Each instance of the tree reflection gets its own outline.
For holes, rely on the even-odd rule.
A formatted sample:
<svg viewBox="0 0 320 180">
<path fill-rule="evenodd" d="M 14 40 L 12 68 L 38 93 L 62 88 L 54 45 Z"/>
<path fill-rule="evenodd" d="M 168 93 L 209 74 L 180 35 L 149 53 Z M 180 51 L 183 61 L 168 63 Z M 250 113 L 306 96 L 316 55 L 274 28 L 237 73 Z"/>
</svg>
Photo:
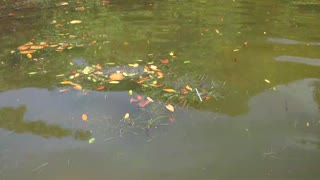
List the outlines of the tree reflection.
<svg viewBox="0 0 320 180">
<path fill-rule="evenodd" d="M 33 121 L 29 121 L 24 119 L 24 115 L 26 111 L 26 106 L 23 105 L 16 108 L 12 107 L 5 107 L 0 109 L 0 128 L 6 129 L 10 131 L 13 131 L 17 133 L 30 133 L 46 138 L 52 138 L 50 137 L 61 138 L 71 136 L 75 139 L 78 140 L 88 140 L 92 134 L 88 131 L 82 130 L 76 130 L 74 133 L 71 129 L 60 127 L 62 126 L 56 125 L 49 125 L 45 122 L 42 120 Z"/>
</svg>

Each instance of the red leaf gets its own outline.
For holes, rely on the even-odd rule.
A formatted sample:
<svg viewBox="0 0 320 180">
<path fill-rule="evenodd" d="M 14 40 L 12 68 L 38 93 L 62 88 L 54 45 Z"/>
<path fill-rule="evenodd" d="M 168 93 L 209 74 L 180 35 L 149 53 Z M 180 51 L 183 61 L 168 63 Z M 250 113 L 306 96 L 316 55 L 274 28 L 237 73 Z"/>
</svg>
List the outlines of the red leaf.
<svg viewBox="0 0 320 180">
<path fill-rule="evenodd" d="M 148 100 L 144 101 L 143 103 L 143 101 L 139 103 L 139 107 L 143 108 L 144 107 L 148 105 L 150 103 L 152 103 Z"/>
<path fill-rule="evenodd" d="M 184 88 L 180 90 L 180 93 L 183 94 L 187 94 L 188 93 L 187 89 Z"/>
<path fill-rule="evenodd" d="M 164 64 L 170 63 L 169 62 L 169 60 L 167 59 L 163 59 L 159 61 Z"/>
<path fill-rule="evenodd" d="M 169 122 L 172 122 L 170 123 L 174 122 L 175 119 L 173 117 L 170 117 L 168 118 Z"/>
<path fill-rule="evenodd" d="M 143 99 L 144 98 L 140 95 L 138 95 L 137 98 L 138 101 L 142 101 Z"/>
<path fill-rule="evenodd" d="M 97 91 L 102 90 L 106 87 L 103 86 L 98 86 L 100 87 L 96 88 Z"/>
<path fill-rule="evenodd" d="M 138 100 L 134 98 L 131 98 L 130 101 L 130 103 L 134 103 L 139 101 Z"/>
</svg>

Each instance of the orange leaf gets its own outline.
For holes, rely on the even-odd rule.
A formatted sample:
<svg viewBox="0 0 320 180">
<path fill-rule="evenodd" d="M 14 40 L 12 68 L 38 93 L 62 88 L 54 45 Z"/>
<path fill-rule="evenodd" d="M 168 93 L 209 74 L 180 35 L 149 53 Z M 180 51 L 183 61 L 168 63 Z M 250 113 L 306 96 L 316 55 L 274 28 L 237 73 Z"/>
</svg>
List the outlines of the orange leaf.
<svg viewBox="0 0 320 180">
<path fill-rule="evenodd" d="M 45 47 L 43 46 L 31 46 L 30 49 L 36 50 L 43 49 Z"/>
<path fill-rule="evenodd" d="M 70 81 L 63 81 L 59 83 L 62 84 L 68 84 L 73 85 L 74 83 Z"/>
<path fill-rule="evenodd" d="M 78 84 L 74 84 L 74 87 L 72 87 L 76 90 L 82 90 L 82 86 Z"/>
<path fill-rule="evenodd" d="M 163 78 L 164 74 L 163 76 L 163 73 L 160 71 L 157 72 L 158 78 L 157 76 L 158 79 Z"/>
<path fill-rule="evenodd" d="M 35 50 L 27 50 L 23 51 L 20 51 L 20 54 L 31 54 L 35 52 Z"/>
<path fill-rule="evenodd" d="M 174 112 L 174 107 L 170 104 L 169 104 L 165 106 L 166 108 L 167 109 L 172 112 Z"/>
<path fill-rule="evenodd" d="M 97 88 L 95 89 L 99 91 L 100 90 L 102 90 L 106 87 L 102 86 L 100 86 Z"/>
<path fill-rule="evenodd" d="M 167 88 L 165 89 L 163 89 L 163 91 L 167 92 L 171 92 L 169 93 L 173 92 L 177 92 L 173 89 Z"/>
<path fill-rule="evenodd" d="M 119 81 L 124 79 L 124 77 L 122 73 L 114 73 L 110 75 L 109 78 L 111 81 Z"/>
<path fill-rule="evenodd" d="M 83 121 L 87 121 L 88 119 L 88 115 L 86 114 L 82 114 L 82 119 Z"/>
<path fill-rule="evenodd" d="M 22 45 L 18 47 L 18 50 L 23 51 L 29 49 L 30 46 L 28 45 Z"/>
<path fill-rule="evenodd" d="M 97 69 L 101 70 L 102 68 L 100 64 L 97 64 L 96 67 Z"/>
<path fill-rule="evenodd" d="M 183 94 L 187 94 L 188 93 L 187 89 L 184 88 L 180 90 L 180 93 Z"/>
</svg>

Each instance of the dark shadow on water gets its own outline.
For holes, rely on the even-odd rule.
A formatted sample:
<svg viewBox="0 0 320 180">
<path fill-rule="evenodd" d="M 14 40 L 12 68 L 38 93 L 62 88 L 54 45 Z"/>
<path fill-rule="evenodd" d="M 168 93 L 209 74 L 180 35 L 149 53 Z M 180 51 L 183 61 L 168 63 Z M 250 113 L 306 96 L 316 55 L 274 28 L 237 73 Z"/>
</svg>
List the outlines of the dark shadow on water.
<svg viewBox="0 0 320 180">
<path fill-rule="evenodd" d="M 77 130 L 73 132 L 73 129 L 63 128 L 58 125 L 48 125 L 44 120 L 31 121 L 24 119 L 25 113 L 28 107 L 24 106 L 20 106 L 16 108 L 12 107 L 5 107 L 0 109 L 0 128 L 8 130 L 18 134 L 29 133 L 46 138 L 63 138 L 72 136 L 74 138 L 78 140 L 88 140 L 92 134 L 90 132 L 82 130 Z"/>
</svg>

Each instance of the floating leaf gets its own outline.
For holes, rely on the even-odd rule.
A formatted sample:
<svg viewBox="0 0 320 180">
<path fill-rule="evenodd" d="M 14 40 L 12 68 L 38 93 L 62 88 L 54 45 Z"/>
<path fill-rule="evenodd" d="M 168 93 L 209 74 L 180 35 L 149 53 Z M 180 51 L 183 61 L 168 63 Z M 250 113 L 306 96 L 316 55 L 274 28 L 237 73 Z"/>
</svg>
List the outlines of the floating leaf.
<svg viewBox="0 0 320 180">
<path fill-rule="evenodd" d="M 96 88 L 97 91 L 102 90 L 106 87 L 103 86 L 98 86 L 100 87 Z"/>
<path fill-rule="evenodd" d="M 138 67 L 140 65 L 137 63 L 133 64 L 128 64 L 128 66 L 134 67 Z"/>
<path fill-rule="evenodd" d="M 89 141 L 89 145 L 90 144 L 94 142 L 95 140 L 95 138 L 90 138 L 92 139 L 89 139 L 88 143 Z"/>
<path fill-rule="evenodd" d="M 31 54 L 35 52 L 35 50 L 28 50 L 24 51 L 20 51 L 20 54 Z"/>
<path fill-rule="evenodd" d="M 189 64 L 191 62 L 189 61 L 184 61 L 183 63 L 185 64 Z"/>
<path fill-rule="evenodd" d="M 172 50 L 169 54 L 170 56 L 174 56 L 174 52 Z"/>
<path fill-rule="evenodd" d="M 188 85 L 187 84 L 185 88 L 190 91 L 194 90 Z"/>
<path fill-rule="evenodd" d="M 137 99 L 139 101 L 143 100 L 143 98 L 140 94 L 139 96 L 138 94 Z"/>
<path fill-rule="evenodd" d="M 161 71 L 158 71 L 157 74 L 158 76 L 157 77 L 158 79 L 163 78 L 164 75 L 163 74 Z"/>
<path fill-rule="evenodd" d="M 114 73 L 110 75 L 109 78 L 111 81 L 119 81 L 124 79 L 124 77 L 122 73 Z"/>
<path fill-rule="evenodd" d="M 174 107 L 170 104 L 169 104 L 165 106 L 166 108 L 167 109 L 172 112 L 174 112 Z"/>
<path fill-rule="evenodd" d="M 150 69 L 155 70 L 157 69 L 157 66 L 153 65 L 152 66 L 151 64 Z"/>
<path fill-rule="evenodd" d="M 124 120 L 125 118 L 125 120 L 129 118 L 130 114 L 129 116 L 129 113 L 126 113 L 123 118 Z"/>
<path fill-rule="evenodd" d="M 170 117 L 168 118 L 169 122 L 172 122 L 170 123 L 174 122 L 174 118 L 173 117 Z"/>
<path fill-rule="evenodd" d="M 84 11 L 85 9 L 85 7 L 81 6 L 83 7 L 76 7 L 75 10 L 78 11 Z"/>
<path fill-rule="evenodd" d="M 32 75 L 37 74 L 39 72 L 30 72 L 27 74 Z"/>
<path fill-rule="evenodd" d="M 87 66 L 82 70 L 83 75 L 84 74 L 88 74 L 93 71 L 95 70 L 91 67 Z"/>
<path fill-rule="evenodd" d="M 65 92 L 69 90 L 70 89 L 60 89 L 59 92 Z"/>
<path fill-rule="evenodd" d="M 117 81 L 109 81 L 110 84 L 119 84 L 121 82 Z"/>
<path fill-rule="evenodd" d="M 142 101 L 139 103 L 139 107 L 143 108 L 152 102 L 148 100 L 145 101 Z"/>
<path fill-rule="evenodd" d="M 82 115 L 82 119 L 83 121 L 87 121 L 88 119 L 88 115 L 83 113 Z"/>
<path fill-rule="evenodd" d="M 63 77 L 65 75 L 63 74 L 60 74 L 56 75 L 56 77 Z"/>
<path fill-rule="evenodd" d="M 128 95 L 130 95 L 134 94 L 133 93 L 132 89 L 131 91 L 130 89 L 128 93 L 130 94 Z"/>
<path fill-rule="evenodd" d="M 64 6 L 68 5 L 68 2 L 61 2 L 56 4 L 58 5 L 56 6 Z"/>
<path fill-rule="evenodd" d="M 111 65 L 115 65 L 115 63 L 111 62 L 105 64 Z"/>
<path fill-rule="evenodd" d="M 167 88 L 165 89 L 163 89 L 163 91 L 171 93 L 173 92 L 177 92 L 173 89 Z"/>
<path fill-rule="evenodd" d="M 27 58 L 31 59 L 32 57 L 32 55 L 31 54 L 27 54 Z"/>
<path fill-rule="evenodd" d="M 45 47 L 43 46 L 39 46 L 41 45 L 37 46 L 31 46 L 30 49 L 37 50 L 43 49 Z"/>
<path fill-rule="evenodd" d="M 97 69 L 101 70 L 102 68 L 100 64 L 97 64 L 96 67 Z"/>
<path fill-rule="evenodd" d="M 267 83 L 272 83 L 267 79 L 263 80 Z"/>
<path fill-rule="evenodd" d="M 152 98 L 148 97 L 146 99 L 151 102 L 155 102 L 154 101 Z"/>
<path fill-rule="evenodd" d="M 76 90 L 82 90 L 82 86 L 78 84 L 74 84 L 74 87 L 72 87 Z"/>
<path fill-rule="evenodd" d="M 62 84 L 68 84 L 73 85 L 74 83 L 70 81 L 63 81 L 59 83 Z"/>
<path fill-rule="evenodd" d="M 21 51 L 23 51 L 29 49 L 31 47 L 28 45 L 22 45 L 17 48 L 17 49 Z"/>
<path fill-rule="evenodd" d="M 169 60 L 167 59 L 163 59 L 159 61 L 164 64 L 170 63 L 169 62 Z"/>
<path fill-rule="evenodd" d="M 83 22 L 80 20 L 73 20 L 69 22 L 71 23 L 69 24 L 79 24 Z"/>
<path fill-rule="evenodd" d="M 187 89 L 184 88 L 180 90 L 180 93 L 183 94 L 187 94 L 188 93 Z"/>
</svg>

